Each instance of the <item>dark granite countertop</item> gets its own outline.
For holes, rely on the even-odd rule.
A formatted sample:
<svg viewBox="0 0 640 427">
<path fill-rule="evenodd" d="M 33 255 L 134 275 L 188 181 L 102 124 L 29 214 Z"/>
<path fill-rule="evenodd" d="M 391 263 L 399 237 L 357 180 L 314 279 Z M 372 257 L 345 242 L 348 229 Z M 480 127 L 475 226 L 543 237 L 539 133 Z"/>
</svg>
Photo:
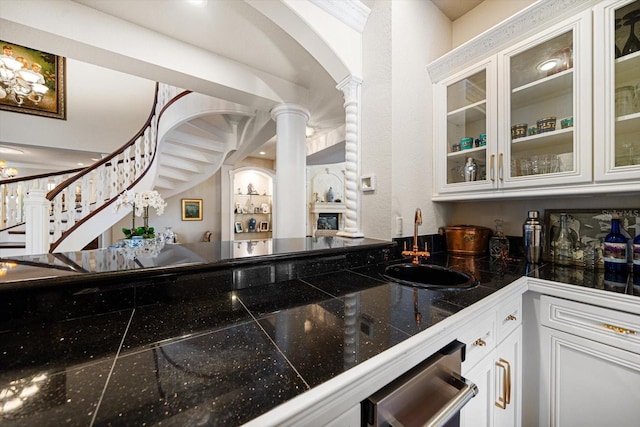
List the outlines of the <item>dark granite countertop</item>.
<svg viewBox="0 0 640 427">
<path fill-rule="evenodd" d="M 430 262 L 472 272 L 480 279 L 480 285 L 470 290 L 436 291 L 399 285 L 381 277 L 390 242 L 369 241 L 369 248 L 381 258 L 369 253 L 358 262 L 342 256 L 348 250 L 304 253 L 285 262 L 266 256 L 238 268 L 227 263 L 228 270 L 185 270 L 176 275 L 157 274 L 132 286 L 121 284 L 39 287 L 4 290 L 0 304 L 0 422 L 3 426 L 46 425 L 100 426 L 109 425 L 240 425 L 371 358 L 504 287 L 524 275 L 639 296 L 640 286 L 604 280 L 602 274 L 544 265 L 532 270 L 522 261 L 492 262 L 487 258 L 469 258 L 434 255 Z M 284 280 L 253 280 L 266 275 Z"/>
</svg>

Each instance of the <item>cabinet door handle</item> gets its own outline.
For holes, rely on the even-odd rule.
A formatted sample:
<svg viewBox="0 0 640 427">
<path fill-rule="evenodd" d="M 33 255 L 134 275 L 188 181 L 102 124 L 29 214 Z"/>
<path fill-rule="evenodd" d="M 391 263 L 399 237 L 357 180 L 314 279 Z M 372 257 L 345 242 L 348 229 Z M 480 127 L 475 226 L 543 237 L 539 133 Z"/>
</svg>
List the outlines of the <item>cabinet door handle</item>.
<svg viewBox="0 0 640 427">
<path fill-rule="evenodd" d="M 482 347 L 486 346 L 486 342 L 483 339 L 479 338 L 473 342 L 473 345 L 476 346 Z"/>
<path fill-rule="evenodd" d="M 511 368 L 510 364 L 507 360 L 500 358 L 500 362 L 506 365 L 507 378 L 506 387 L 506 405 L 510 404 L 511 400 Z"/>
<path fill-rule="evenodd" d="M 502 363 L 503 359 L 499 359 L 501 360 L 495 363 L 496 367 L 502 369 L 502 381 L 501 394 L 495 402 L 495 406 L 499 407 L 501 409 L 506 409 L 507 405 L 507 384 L 508 380 L 507 373 L 507 367 Z"/>
<path fill-rule="evenodd" d="M 513 321 L 517 320 L 517 317 L 515 315 L 511 314 L 510 314 L 504 319 L 508 321 Z"/>
<path fill-rule="evenodd" d="M 493 153 L 490 157 L 490 178 L 493 183 L 495 180 L 495 173 L 494 164 L 495 156 Z"/>
<path fill-rule="evenodd" d="M 636 331 L 621 327 L 609 324 L 603 324 L 604 328 L 608 329 L 621 334 L 630 335 L 635 335 Z"/>
<path fill-rule="evenodd" d="M 500 153 L 499 155 L 498 168 L 498 172 L 500 181 L 503 181 L 503 153 Z"/>
</svg>

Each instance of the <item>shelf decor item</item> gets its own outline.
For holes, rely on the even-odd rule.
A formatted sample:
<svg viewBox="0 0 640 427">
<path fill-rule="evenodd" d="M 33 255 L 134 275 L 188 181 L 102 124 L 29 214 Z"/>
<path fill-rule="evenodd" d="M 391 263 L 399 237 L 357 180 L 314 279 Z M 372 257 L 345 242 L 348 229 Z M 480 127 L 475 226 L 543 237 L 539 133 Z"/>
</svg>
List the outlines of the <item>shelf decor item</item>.
<svg viewBox="0 0 640 427">
<path fill-rule="evenodd" d="M 520 123 L 522 124 L 517 124 L 512 126 L 511 129 L 511 138 L 514 139 L 525 137 L 527 133 L 527 128 L 528 124 L 526 123 Z"/>
<path fill-rule="evenodd" d="M 635 52 L 640 51 L 640 41 L 635 33 L 635 26 L 636 22 L 640 21 L 640 9 L 636 9 L 626 14 L 623 18 L 623 25 L 631 27 L 630 28 L 629 36 L 622 50 L 621 55 L 624 56 Z"/>
<path fill-rule="evenodd" d="M 537 120 L 538 133 L 542 133 L 555 131 L 556 127 L 556 117 L 552 116 L 551 116 L 549 117 L 548 117 Z"/>
<path fill-rule="evenodd" d="M 149 226 L 148 220 L 149 216 L 149 208 L 151 207 L 155 209 L 158 216 L 163 214 L 167 204 L 157 191 L 145 191 L 137 193 L 131 190 L 125 190 L 116 200 L 114 207 L 114 212 L 116 212 L 122 207 L 132 206 L 132 228 L 121 228 L 124 234 L 126 239 L 132 239 L 135 235 L 145 239 L 153 239 L 155 235 L 154 227 Z M 135 222 L 136 217 L 143 217 L 143 226 L 136 227 Z"/>
</svg>

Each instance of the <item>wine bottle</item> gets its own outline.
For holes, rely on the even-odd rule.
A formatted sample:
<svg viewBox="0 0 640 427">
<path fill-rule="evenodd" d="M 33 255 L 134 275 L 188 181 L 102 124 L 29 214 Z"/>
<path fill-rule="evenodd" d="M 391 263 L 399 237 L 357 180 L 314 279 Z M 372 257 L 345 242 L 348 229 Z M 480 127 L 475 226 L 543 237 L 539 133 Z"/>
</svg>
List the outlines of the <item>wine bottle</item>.
<svg viewBox="0 0 640 427">
<path fill-rule="evenodd" d="M 620 232 L 620 220 L 618 216 L 614 214 L 611 220 L 611 232 L 605 236 L 604 251 L 604 260 L 605 272 L 620 274 L 627 274 L 627 256 L 628 242 L 626 237 Z"/>
<path fill-rule="evenodd" d="M 633 269 L 634 285 L 640 285 L 640 233 L 633 239 Z"/>
<path fill-rule="evenodd" d="M 568 215 L 563 212 L 560 216 L 560 230 L 554 241 L 554 263 L 561 265 L 571 265 L 573 257 L 572 254 L 575 245 L 569 230 L 568 221 Z"/>
</svg>

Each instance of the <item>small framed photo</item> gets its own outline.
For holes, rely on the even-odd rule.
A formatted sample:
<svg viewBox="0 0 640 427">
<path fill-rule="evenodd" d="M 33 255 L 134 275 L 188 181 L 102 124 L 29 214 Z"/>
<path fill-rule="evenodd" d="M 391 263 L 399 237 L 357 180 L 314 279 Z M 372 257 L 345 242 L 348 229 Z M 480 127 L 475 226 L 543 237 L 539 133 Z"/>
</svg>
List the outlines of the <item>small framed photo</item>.
<svg viewBox="0 0 640 427">
<path fill-rule="evenodd" d="M 243 227 L 241 222 L 235 222 L 235 232 L 238 233 L 242 233 L 243 231 Z"/>
<path fill-rule="evenodd" d="M 261 221 L 259 230 L 262 231 L 269 231 L 269 222 L 267 221 Z"/>
<path fill-rule="evenodd" d="M 182 199 L 182 221 L 202 221 L 202 199 Z"/>
<path fill-rule="evenodd" d="M 261 209 L 262 213 L 267 214 L 269 213 L 269 205 L 266 203 L 262 203 L 261 205 Z"/>
</svg>

